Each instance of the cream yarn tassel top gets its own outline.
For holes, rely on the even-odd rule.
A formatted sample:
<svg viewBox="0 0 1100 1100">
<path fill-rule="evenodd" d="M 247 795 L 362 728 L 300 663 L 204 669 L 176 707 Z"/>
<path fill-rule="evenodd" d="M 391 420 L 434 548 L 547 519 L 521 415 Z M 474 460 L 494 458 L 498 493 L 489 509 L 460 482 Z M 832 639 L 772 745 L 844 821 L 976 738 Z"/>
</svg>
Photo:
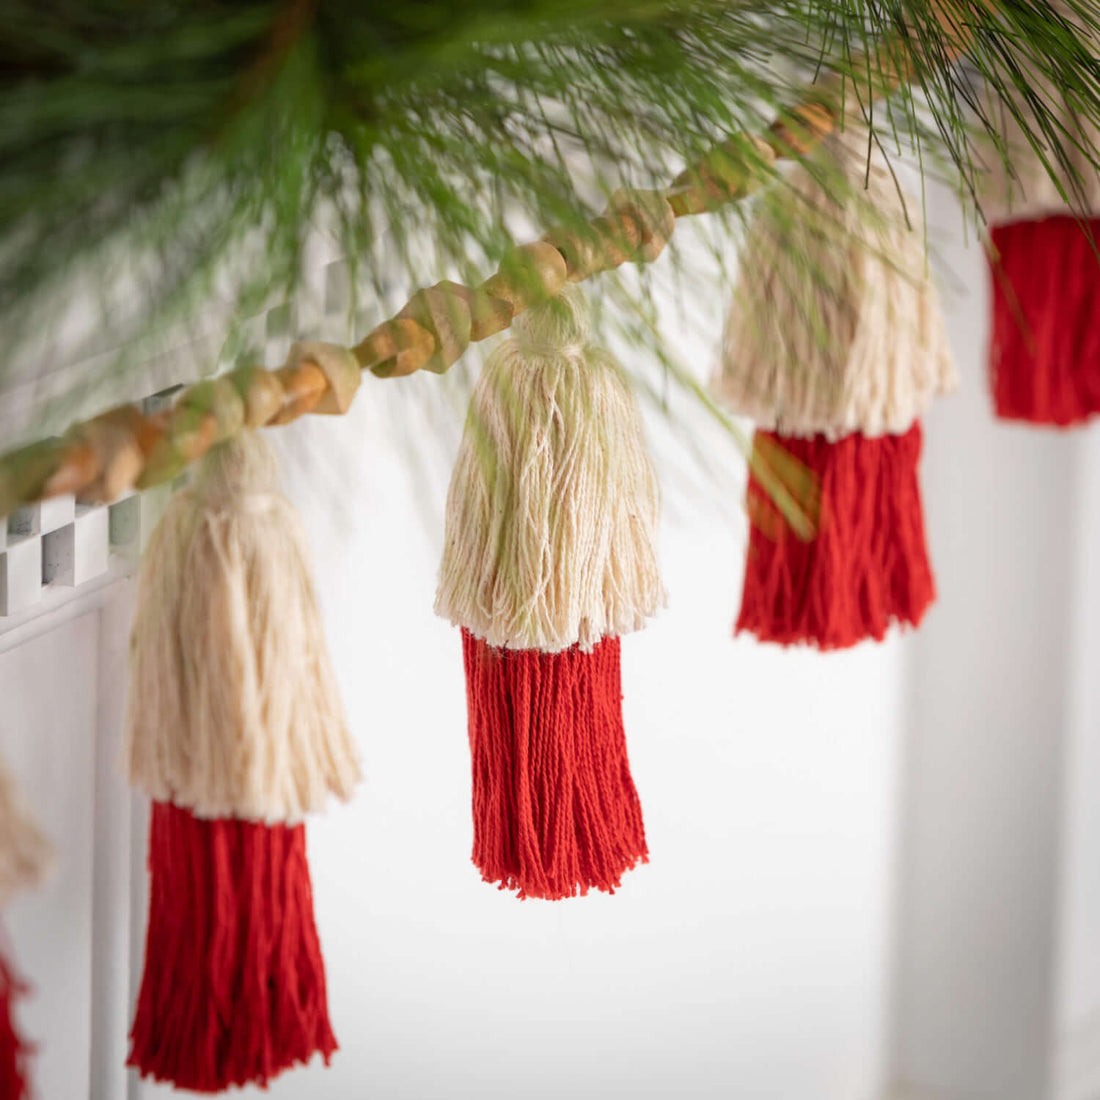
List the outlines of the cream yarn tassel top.
<svg viewBox="0 0 1100 1100">
<path fill-rule="evenodd" d="M 126 731 L 126 754 L 131 782 L 155 799 L 172 801 L 204 817 L 235 817 L 289 823 L 323 807 L 329 793 L 347 799 L 360 775 L 357 755 L 346 728 L 309 575 L 304 536 L 294 509 L 276 490 L 277 470 L 271 447 L 256 432 L 247 432 L 213 448 L 200 465 L 194 486 L 177 494 L 153 535 L 142 562 L 138 611 L 131 642 L 131 685 Z"/>
</svg>

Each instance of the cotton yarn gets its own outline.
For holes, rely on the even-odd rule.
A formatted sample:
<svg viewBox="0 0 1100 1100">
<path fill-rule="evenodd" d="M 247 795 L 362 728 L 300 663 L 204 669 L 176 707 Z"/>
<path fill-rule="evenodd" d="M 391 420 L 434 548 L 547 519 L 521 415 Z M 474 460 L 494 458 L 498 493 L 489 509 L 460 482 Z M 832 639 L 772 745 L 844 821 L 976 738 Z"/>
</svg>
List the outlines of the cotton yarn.
<svg viewBox="0 0 1100 1100">
<path fill-rule="evenodd" d="M 984 109 L 1004 148 L 999 150 L 985 132 L 980 133 L 973 145 L 979 169 L 974 173 L 978 200 L 985 219 L 992 224 L 1010 221 L 1035 220 L 1059 214 L 1100 215 L 1100 174 L 1095 163 L 1095 150 L 1100 147 L 1100 126 L 1078 114 L 1053 82 L 1020 57 L 1014 59 L 1026 73 L 1027 96 L 1017 91 L 1005 101 L 984 104 Z M 1044 103 L 1066 132 L 1058 140 L 1064 160 L 1058 158 L 1038 121 L 1033 104 L 1036 99 Z M 1066 4 L 1052 0 L 1054 12 L 1074 26 L 1081 43 L 1095 57 L 1100 50 L 1100 44 L 1074 18 L 1074 13 Z M 1044 164 L 1031 141 L 1035 141 L 1049 163 Z M 1011 171 L 1005 169 L 1006 158 Z"/>
<path fill-rule="evenodd" d="M 360 776 L 356 751 L 346 728 L 309 575 L 304 534 L 294 509 L 276 490 L 278 471 L 270 446 L 257 432 L 246 432 L 213 448 L 203 459 L 192 487 L 177 493 L 152 538 L 142 562 L 138 611 L 131 641 L 131 687 L 124 745 L 131 783 L 153 798 L 188 808 L 200 817 L 233 817 L 286 824 L 322 808 L 330 793 L 346 800 Z"/>
<path fill-rule="evenodd" d="M 0 907 L 4 906 L 17 894 L 39 884 L 55 859 L 52 846 L 28 810 L 6 766 L 0 761 Z"/>
<path fill-rule="evenodd" d="M 448 495 L 445 544 L 435 608 L 438 614 L 494 646 L 555 652 L 577 644 L 587 652 L 605 635 L 620 635 L 640 628 L 666 601 L 657 563 L 658 484 L 644 445 L 641 419 L 621 365 L 591 341 L 587 306 L 579 288 L 569 286 L 557 297 L 517 317 L 510 336 L 488 358 L 475 390 Z"/>
<path fill-rule="evenodd" d="M 820 434 L 833 441 L 856 431 L 870 437 L 906 431 L 936 396 L 953 390 L 956 380 L 936 290 L 929 277 L 918 203 L 904 202 L 883 155 L 852 135 L 840 132 L 825 140 L 817 153 L 762 197 L 739 260 L 742 274 L 725 328 L 721 360 L 711 384 L 716 397 L 736 413 L 751 417 L 759 427 L 797 438 Z"/>
</svg>

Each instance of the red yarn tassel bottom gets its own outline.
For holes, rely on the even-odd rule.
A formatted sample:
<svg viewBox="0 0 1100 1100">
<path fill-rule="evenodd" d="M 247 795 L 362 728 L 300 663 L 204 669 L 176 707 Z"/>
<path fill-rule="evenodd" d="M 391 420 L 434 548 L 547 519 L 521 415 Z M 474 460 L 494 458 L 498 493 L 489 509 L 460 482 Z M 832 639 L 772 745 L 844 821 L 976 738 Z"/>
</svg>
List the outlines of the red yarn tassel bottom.
<svg viewBox="0 0 1100 1100">
<path fill-rule="evenodd" d="M 147 1075 L 196 1092 L 212 1093 L 253 1082 L 263 1086 L 279 1072 L 320 1052 L 327 1063 L 337 1046 L 328 1019 L 324 967 L 315 924 L 303 826 L 267 825 L 230 819 L 204 820 L 170 803 L 153 803 L 149 856 L 150 902 L 144 973 L 131 1035 L 132 1045 L 128 1063 Z"/>
<path fill-rule="evenodd" d="M 934 584 L 927 553 L 917 472 L 922 438 L 919 422 L 903 435 L 867 438 L 857 433 L 832 443 L 819 435 L 807 439 L 781 438 L 770 432 L 757 432 L 761 455 L 780 445 L 820 478 L 820 508 L 815 539 L 803 542 L 790 529 L 755 476 L 750 477 L 747 501 L 752 522 L 740 613 L 735 629 L 784 645 L 807 643 L 824 650 L 850 647 L 867 638 L 882 639 L 892 621 L 917 625 L 934 597 Z"/>
<path fill-rule="evenodd" d="M 484 879 L 529 898 L 560 899 L 598 889 L 611 893 L 621 885 L 621 874 L 648 858 L 641 808 L 629 769 L 621 709 L 619 638 L 607 637 L 586 654 L 575 647 L 559 653 L 494 648 L 463 630 L 473 782 L 474 860 Z"/>
<path fill-rule="evenodd" d="M 29 1100 L 31 1095 L 29 1065 L 33 1048 L 22 1039 L 15 1026 L 14 1015 L 14 1002 L 28 991 L 25 983 L 19 979 L 7 959 L 0 955 L 0 1099 L 5 1100 Z"/>
<path fill-rule="evenodd" d="M 1100 259 L 1094 247 L 1100 248 L 1100 217 L 1087 222 L 1092 240 L 1081 223 L 1068 215 L 997 225 L 990 233 L 995 254 L 990 257 L 993 297 L 990 374 L 996 413 L 1001 418 L 1064 426 L 1079 423 L 1100 410 Z"/>
</svg>

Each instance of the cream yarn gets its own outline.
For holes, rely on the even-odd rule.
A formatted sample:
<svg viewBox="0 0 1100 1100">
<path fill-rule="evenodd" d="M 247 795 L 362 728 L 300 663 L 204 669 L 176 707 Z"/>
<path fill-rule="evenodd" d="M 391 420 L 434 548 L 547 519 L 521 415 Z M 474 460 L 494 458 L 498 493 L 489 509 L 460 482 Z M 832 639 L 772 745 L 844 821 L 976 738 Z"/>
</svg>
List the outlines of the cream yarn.
<svg viewBox="0 0 1100 1100">
<path fill-rule="evenodd" d="M 1046 216 L 1073 214 L 1100 217 L 1100 174 L 1094 162 L 1100 145 L 1100 127 L 1074 113 L 1054 84 L 1034 70 L 1029 74 L 1028 91 L 1058 116 L 1067 133 L 1060 135 L 1059 144 L 1063 147 L 1067 164 L 1063 166 L 1054 156 L 1035 119 L 1032 101 L 1020 94 L 1013 96 L 1013 104 L 1048 157 L 1055 179 L 1044 166 L 1015 115 L 1004 102 L 987 103 L 985 109 L 1005 145 L 1013 174 L 1007 173 L 1002 154 L 983 132 L 976 140 L 975 149 L 980 166 L 974 177 L 983 214 L 990 223 L 1038 219 Z M 1099 52 L 1098 44 L 1077 24 L 1078 33 L 1095 58 Z M 1053 6 L 1069 23 L 1074 23 L 1073 12 L 1067 5 L 1055 2 Z M 1055 178 L 1060 182 L 1071 201 L 1062 197 Z M 1024 58 L 1015 59 L 1026 69 Z"/>
<path fill-rule="evenodd" d="M 54 853 L 52 846 L 30 814 L 6 766 L 0 762 L 0 906 L 6 905 L 17 893 L 37 885 L 53 863 Z"/>
<path fill-rule="evenodd" d="M 360 776 L 357 755 L 346 728 L 308 572 L 304 535 L 293 507 L 276 491 L 277 469 L 269 444 L 254 432 L 246 432 L 212 449 L 199 466 L 194 486 L 177 494 L 153 535 L 142 563 L 138 610 L 131 641 L 131 679 L 125 748 L 130 781 L 154 799 L 172 801 L 203 817 L 234 817 L 289 823 L 322 808 L 330 792 L 346 800 Z"/>
<path fill-rule="evenodd" d="M 822 433 L 832 440 L 858 431 L 870 436 L 905 433 L 936 396 L 954 389 L 956 381 L 937 293 L 928 275 L 919 204 L 911 201 L 904 208 L 895 180 L 877 147 L 871 154 L 867 189 L 861 190 L 868 167 L 866 142 L 847 132 L 829 137 L 811 160 L 796 166 L 787 180 L 762 196 L 740 258 L 741 275 L 725 329 L 721 361 L 711 383 L 716 398 L 736 413 L 751 417 L 759 427 L 798 437 Z M 861 196 L 843 192 L 845 183 Z"/>
<path fill-rule="evenodd" d="M 621 367 L 611 355 L 590 342 L 588 311 L 581 290 L 570 285 L 558 297 L 521 315 L 512 326 L 512 335 L 493 351 L 476 386 L 449 491 L 444 549 L 435 608 L 438 614 L 495 646 L 556 652 L 576 644 L 588 651 L 603 637 L 637 630 L 666 600 L 657 565 L 658 485 L 645 448 L 640 415 Z"/>
</svg>

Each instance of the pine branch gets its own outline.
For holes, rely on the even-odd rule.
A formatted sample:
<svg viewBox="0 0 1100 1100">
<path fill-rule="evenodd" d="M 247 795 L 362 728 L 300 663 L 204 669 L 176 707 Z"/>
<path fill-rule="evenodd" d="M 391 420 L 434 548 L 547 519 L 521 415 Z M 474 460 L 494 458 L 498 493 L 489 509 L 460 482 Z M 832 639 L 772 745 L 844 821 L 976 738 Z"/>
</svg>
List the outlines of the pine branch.
<svg viewBox="0 0 1100 1100">
<path fill-rule="evenodd" d="M 930 71 L 928 55 L 908 45 L 913 28 L 906 24 L 853 59 L 851 73 L 838 73 L 810 88 L 797 104 L 780 115 L 762 138 L 738 134 L 718 144 L 665 190 L 617 192 L 603 216 L 583 225 L 575 219 L 550 231 L 539 241 L 510 250 L 494 275 L 472 288 L 446 282 L 419 293 L 393 318 L 378 326 L 353 349 L 302 347 L 285 367 L 273 372 L 254 366 L 186 390 L 173 410 L 148 418 L 132 406 L 122 406 L 72 429 L 64 439 L 45 441 L 0 458 L 0 515 L 28 501 L 65 493 L 110 500 L 129 487 L 146 488 L 173 478 L 215 443 L 242 429 L 289 422 L 336 397 L 336 411 L 345 412 L 363 369 L 381 377 L 400 377 L 425 368 L 441 373 L 454 363 L 470 343 L 505 329 L 521 311 L 556 294 L 567 280 L 577 282 L 627 262 L 649 262 L 664 249 L 678 217 L 710 211 L 743 198 L 770 180 L 775 158 L 805 156 L 850 113 L 853 102 L 861 113 L 906 82 L 922 82 Z M 945 47 L 930 64 L 949 67 L 973 40 L 971 27 L 957 21 L 947 0 L 932 9 L 939 26 L 949 29 Z M 798 531 L 807 535 L 813 522 L 764 463 L 756 472 Z M 338 376 L 340 352 L 356 377 Z"/>
</svg>

